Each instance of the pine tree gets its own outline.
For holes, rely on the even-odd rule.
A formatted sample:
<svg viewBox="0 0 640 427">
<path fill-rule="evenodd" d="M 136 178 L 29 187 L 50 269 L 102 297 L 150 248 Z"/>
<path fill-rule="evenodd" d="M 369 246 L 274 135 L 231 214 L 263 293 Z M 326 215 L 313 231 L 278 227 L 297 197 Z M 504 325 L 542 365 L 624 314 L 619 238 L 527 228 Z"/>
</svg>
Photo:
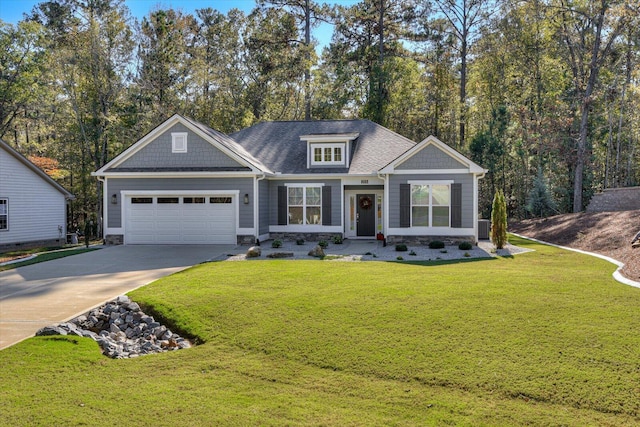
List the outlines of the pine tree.
<svg viewBox="0 0 640 427">
<path fill-rule="evenodd" d="M 497 249 L 502 249 L 507 242 L 507 224 L 506 201 L 502 190 L 498 190 L 495 194 L 493 201 L 493 204 L 491 218 L 492 223 L 491 230 L 491 238 Z"/>
<path fill-rule="evenodd" d="M 528 196 L 526 209 L 533 217 L 545 217 L 557 212 L 556 204 L 548 190 L 547 185 L 541 170 L 539 170 L 538 174 L 534 180 L 533 187 Z"/>
</svg>

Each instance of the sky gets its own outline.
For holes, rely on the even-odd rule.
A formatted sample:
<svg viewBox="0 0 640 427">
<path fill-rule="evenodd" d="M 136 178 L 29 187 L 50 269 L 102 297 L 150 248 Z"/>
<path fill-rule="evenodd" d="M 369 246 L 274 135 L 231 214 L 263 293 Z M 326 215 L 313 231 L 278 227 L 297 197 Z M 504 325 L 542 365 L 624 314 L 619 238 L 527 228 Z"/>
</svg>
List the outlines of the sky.
<svg viewBox="0 0 640 427">
<path fill-rule="evenodd" d="M 151 11 L 161 8 L 172 8 L 180 10 L 184 13 L 194 13 L 195 10 L 210 7 L 224 13 L 233 8 L 237 8 L 247 13 L 251 11 L 255 5 L 255 0 L 142 0 L 125 0 L 125 5 L 129 8 L 131 15 L 139 20 L 139 21 Z M 23 14 L 29 14 L 33 7 L 44 0 L 0 0 L 0 19 L 11 24 L 15 24 L 24 18 Z M 320 47 L 329 44 L 333 29 L 331 25 L 327 24 L 322 24 L 314 29 L 312 34 L 318 40 Z M 335 0 L 329 2 L 334 4 L 351 5 L 357 3 L 359 0 Z"/>
</svg>

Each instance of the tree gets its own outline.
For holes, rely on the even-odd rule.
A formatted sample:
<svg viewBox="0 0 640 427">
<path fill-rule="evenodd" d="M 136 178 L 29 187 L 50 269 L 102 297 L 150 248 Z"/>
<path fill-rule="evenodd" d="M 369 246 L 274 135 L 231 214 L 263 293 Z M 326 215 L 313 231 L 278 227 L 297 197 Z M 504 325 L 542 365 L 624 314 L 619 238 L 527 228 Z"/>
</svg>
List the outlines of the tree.
<svg viewBox="0 0 640 427">
<path fill-rule="evenodd" d="M 529 194 L 526 209 L 533 216 L 543 218 L 551 215 L 557 213 L 556 204 L 548 189 L 547 183 L 542 172 L 541 167 L 533 183 L 533 187 Z"/>
<path fill-rule="evenodd" d="M 491 216 L 491 239 L 497 249 L 502 249 L 508 241 L 507 232 L 507 224 L 506 203 L 503 191 L 499 190 L 495 193 Z"/>
<path fill-rule="evenodd" d="M 573 77 L 574 92 L 577 106 L 578 134 L 576 145 L 573 194 L 573 212 L 580 212 L 583 208 L 584 175 L 586 163 L 590 152 L 588 131 L 590 110 L 594 101 L 594 96 L 600 71 L 605 64 L 622 30 L 638 17 L 628 9 L 627 2 L 620 0 L 576 1 L 560 0 L 558 6 L 560 12 L 560 34 L 566 48 L 566 58 Z"/>
</svg>

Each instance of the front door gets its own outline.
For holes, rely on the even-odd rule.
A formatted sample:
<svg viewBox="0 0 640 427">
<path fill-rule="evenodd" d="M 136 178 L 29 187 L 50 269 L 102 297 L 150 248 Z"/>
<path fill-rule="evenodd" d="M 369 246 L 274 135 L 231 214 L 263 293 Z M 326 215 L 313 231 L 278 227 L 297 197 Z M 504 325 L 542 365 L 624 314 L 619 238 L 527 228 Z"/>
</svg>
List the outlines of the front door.
<svg viewBox="0 0 640 427">
<path fill-rule="evenodd" d="M 357 236 L 375 236 L 375 201 L 376 199 L 375 194 L 359 194 L 356 196 L 357 204 Z"/>
</svg>

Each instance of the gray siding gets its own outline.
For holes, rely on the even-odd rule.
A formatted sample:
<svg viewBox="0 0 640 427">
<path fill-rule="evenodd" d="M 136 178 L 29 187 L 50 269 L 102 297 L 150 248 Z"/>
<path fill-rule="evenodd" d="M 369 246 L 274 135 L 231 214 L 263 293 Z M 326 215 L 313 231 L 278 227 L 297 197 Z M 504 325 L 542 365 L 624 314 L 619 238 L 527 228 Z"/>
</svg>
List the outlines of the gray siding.
<svg viewBox="0 0 640 427">
<path fill-rule="evenodd" d="M 148 144 L 130 158 L 118 166 L 118 168 L 158 168 L 169 167 L 173 168 L 180 167 L 230 167 L 237 168 L 242 166 L 231 158 L 180 123 L 175 125 Z M 187 153 L 172 153 L 172 132 L 187 132 Z"/>
<path fill-rule="evenodd" d="M 392 228 L 400 227 L 400 184 L 404 184 L 411 180 L 426 180 L 430 181 L 443 180 L 451 180 L 462 185 L 462 222 L 461 226 L 464 228 L 473 228 L 473 175 L 469 174 L 450 174 L 420 175 L 391 175 L 389 181 L 389 226 Z"/>
<path fill-rule="evenodd" d="M 173 191 L 177 192 L 190 190 L 202 191 L 211 190 L 228 191 L 239 190 L 239 227 L 244 228 L 253 228 L 253 208 L 255 201 L 253 195 L 253 178 L 128 178 L 109 178 L 107 182 L 108 208 L 108 227 L 122 227 L 121 218 L 121 207 L 122 199 L 119 192 L 125 190 L 148 190 Z M 114 205 L 110 203 L 111 194 L 118 194 L 118 204 Z M 243 204 L 244 194 L 249 194 L 249 204 Z"/>
<path fill-rule="evenodd" d="M 431 144 L 427 146 L 419 152 L 414 155 L 401 164 L 396 167 L 396 169 L 403 170 L 439 169 L 458 169 L 467 168 L 469 167 L 459 162 L 448 154 Z"/>
<path fill-rule="evenodd" d="M 304 180 L 293 178 L 286 181 L 282 180 L 274 181 L 269 181 L 269 198 L 270 202 L 269 211 L 269 225 L 278 225 L 278 198 L 277 187 L 289 183 L 322 183 L 325 185 L 331 186 L 332 193 L 331 202 L 332 202 L 331 209 L 332 210 L 331 221 L 331 226 L 338 226 L 342 225 L 342 220 L 341 209 L 342 205 L 341 188 L 341 180 Z"/>
<path fill-rule="evenodd" d="M 259 210 L 259 235 L 266 234 L 269 232 L 269 218 L 270 206 L 272 203 L 269 196 L 269 181 L 263 180 L 259 182 L 259 199 L 260 203 Z"/>
<path fill-rule="evenodd" d="M 56 240 L 60 239 L 64 242 L 66 238 L 66 203 L 64 195 L 16 158 L 0 147 L 0 198 L 8 198 L 8 230 L 0 230 L 0 245 L 12 243 L 24 243 L 34 241 Z"/>
</svg>

